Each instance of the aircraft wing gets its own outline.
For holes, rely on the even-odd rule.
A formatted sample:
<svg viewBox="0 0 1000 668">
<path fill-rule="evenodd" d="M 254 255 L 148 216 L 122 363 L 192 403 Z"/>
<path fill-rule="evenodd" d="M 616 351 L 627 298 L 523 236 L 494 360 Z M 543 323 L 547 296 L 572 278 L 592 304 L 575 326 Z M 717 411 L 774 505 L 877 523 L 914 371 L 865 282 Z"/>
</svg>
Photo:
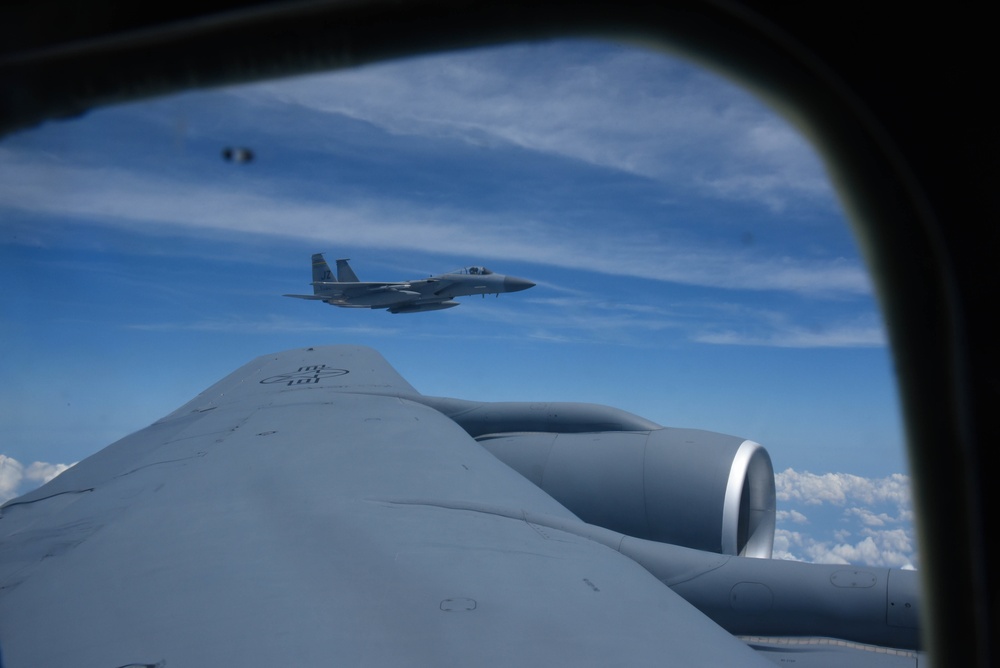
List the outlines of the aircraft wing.
<svg viewBox="0 0 1000 668">
<path fill-rule="evenodd" d="M 563 527 L 586 526 L 562 505 L 485 450 L 449 417 L 415 400 L 421 396 L 375 352 L 365 348 L 342 346 L 284 352 L 252 361 L 161 420 L 86 459 L 41 488 L 5 504 L 0 513 L 0 650 L 5 668 L 28 666 L 103 666 L 448 665 L 513 666 L 771 665 L 622 553 Z M 548 527 L 529 518 L 553 517 Z"/>
<path fill-rule="evenodd" d="M 331 295 L 306 294 L 307 295 L 297 294 L 284 294 L 283 296 L 287 297 L 311 300 L 326 301 L 331 299 Z"/>
<path fill-rule="evenodd" d="M 374 292 L 401 290 L 405 290 L 410 287 L 409 283 L 403 282 L 363 282 L 351 283 L 330 282 L 314 284 L 320 286 L 322 290 L 348 297 L 353 297 L 360 296 Z"/>
<path fill-rule="evenodd" d="M 409 283 L 391 282 L 365 282 L 351 283 L 329 282 L 313 282 L 320 293 L 308 295 L 296 294 L 285 294 L 284 296 L 302 299 L 323 301 L 340 306 L 353 306 L 386 308 L 394 305 L 407 303 L 419 298 L 421 293 L 412 288 Z"/>
</svg>

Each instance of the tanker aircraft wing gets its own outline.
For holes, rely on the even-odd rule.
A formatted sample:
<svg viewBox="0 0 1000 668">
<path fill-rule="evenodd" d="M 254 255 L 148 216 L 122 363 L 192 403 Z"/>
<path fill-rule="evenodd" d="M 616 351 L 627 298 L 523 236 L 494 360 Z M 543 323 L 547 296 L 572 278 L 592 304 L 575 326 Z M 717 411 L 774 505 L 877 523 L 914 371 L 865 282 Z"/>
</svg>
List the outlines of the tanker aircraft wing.
<svg viewBox="0 0 1000 668">
<path fill-rule="evenodd" d="M 520 278 L 497 274 L 483 266 L 471 266 L 436 276 L 404 282 L 361 282 L 346 259 L 337 259 L 338 272 L 336 278 L 322 254 L 313 254 L 312 259 L 313 294 L 287 294 L 283 296 L 309 300 L 322 301 L 331 305 L 348 308 L 386 309 L 392 313 L 411 313 L 445 309 L 460 305 L 454 299 L 459 296 L 495 294 L 520 291 L 535 286 L 533 282 Z"/>
<path fill-rule="evenodd" d="M 797 666 L 910 666 L 918 664 L 917 583 L 913 572 L 768 560 L 774 533 L 774 480 L 769 455 L 753 441 L 702 431 L 666 428 L 618 409 L 585 404 L 486 403 L 421 395 L 374 350 L 349 345 L 286 351 L 253 360 L 166 417 L 85 459 L 45 485 L 0 507 L 0 649 L 3 666 L 164 666 L 385 665 L 764 666 L 794 657 Z"/>
</svg>

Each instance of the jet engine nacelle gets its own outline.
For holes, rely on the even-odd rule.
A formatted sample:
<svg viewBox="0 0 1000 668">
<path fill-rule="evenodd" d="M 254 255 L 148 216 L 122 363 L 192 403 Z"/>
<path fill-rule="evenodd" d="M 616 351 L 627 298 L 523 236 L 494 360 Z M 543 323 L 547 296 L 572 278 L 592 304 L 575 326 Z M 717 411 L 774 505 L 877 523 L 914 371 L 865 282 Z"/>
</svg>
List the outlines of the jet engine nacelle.
<svg viewBox="0 0 1000 668">
<path fill-rule="evenodd" d="M 732 436 L 692 429 L 663 428 L 646 431 L 617 431 L 586 433 L 500 433 L 480 436 L 477 440 L 494 455 L 529 479 L 584 521 L 631 536 L 724 554 L 766 558 L 771 556 L 775 527 L 775 490 L 773 468 L 767 451 L 755 442 Z"/>
</svg>

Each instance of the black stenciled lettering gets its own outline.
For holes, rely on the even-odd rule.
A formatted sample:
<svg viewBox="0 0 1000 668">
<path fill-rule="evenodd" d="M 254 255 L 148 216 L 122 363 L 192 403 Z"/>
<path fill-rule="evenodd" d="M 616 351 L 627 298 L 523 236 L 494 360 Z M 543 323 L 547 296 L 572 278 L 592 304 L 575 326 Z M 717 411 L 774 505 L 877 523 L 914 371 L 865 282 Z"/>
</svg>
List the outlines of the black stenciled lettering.
<svg viewBox="0 0 1000 668">
<path fill-rule="evenodd" d="M 318 383 L 325 378 L 330 378 L 347 374 L 349 371 L 345 369 L 341 369 L 331 368 L 324 364 L 319 365 L 300 367 L 297 371 L 269 377 L 259 381 L 261 384 L 282 383 L 288 386 L 304 384 L 314 384 Z"/>
</svg>

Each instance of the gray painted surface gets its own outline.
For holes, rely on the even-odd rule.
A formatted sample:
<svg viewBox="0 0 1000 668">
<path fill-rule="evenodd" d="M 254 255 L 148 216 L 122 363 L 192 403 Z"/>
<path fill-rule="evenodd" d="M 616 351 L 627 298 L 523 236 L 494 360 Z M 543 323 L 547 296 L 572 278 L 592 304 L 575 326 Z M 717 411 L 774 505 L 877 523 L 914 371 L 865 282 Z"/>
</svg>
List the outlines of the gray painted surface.
<svg viewBox="0 0 1000 668">
<path fill-rule="evenodd" d="M 440 310 L 458 306 L 455 297 L 515 292 L 534 287 L 535 283 L 524 279 L 495 273 L 483 266 L 472 266 L 428 278 L 402 282 L 361 282 L 345 258 L 336 260 L 338 272 L 336 278 L 321 253 L 312 255 L 312 277 L 313 295 L 287 294 L 283 296 L 309 300 L 321 301 L 334 306 L 349 308 L 387 309 L 391 313 L 413 313 Z"/>
<path fill-rule="evenodd" d="M 0 651 L 5 668 L 66 665 L 103 668 L 127 665 L 460 665 L 768 665 L 790 647 L 781 636 L 831 636 L 864 643 L 894 643 L 898 650 L 827 643 L 794 648 L 797 666 L 826 665 L 832 655 L 917 659 L 916 613 L 901 607 L 886 613 L 886 601 L 916 611 L 915 577 L 899 572 L 844 573 L 845 569 L 736 557 L 637 538 L 583 521 L 551 495 L 487 451 L 459 424 L 431 406 L 443 400 L 423 397 L 370 348 L 340 346 L 290 351 L 255 359 L 158 422 L 81 462 L 41 488 L 0 508 Z M 514 425 L 525 419 L 509 403 L 502 409 Z M 733 634 L 768 637 L 742 641 Z"/>
</svg>

